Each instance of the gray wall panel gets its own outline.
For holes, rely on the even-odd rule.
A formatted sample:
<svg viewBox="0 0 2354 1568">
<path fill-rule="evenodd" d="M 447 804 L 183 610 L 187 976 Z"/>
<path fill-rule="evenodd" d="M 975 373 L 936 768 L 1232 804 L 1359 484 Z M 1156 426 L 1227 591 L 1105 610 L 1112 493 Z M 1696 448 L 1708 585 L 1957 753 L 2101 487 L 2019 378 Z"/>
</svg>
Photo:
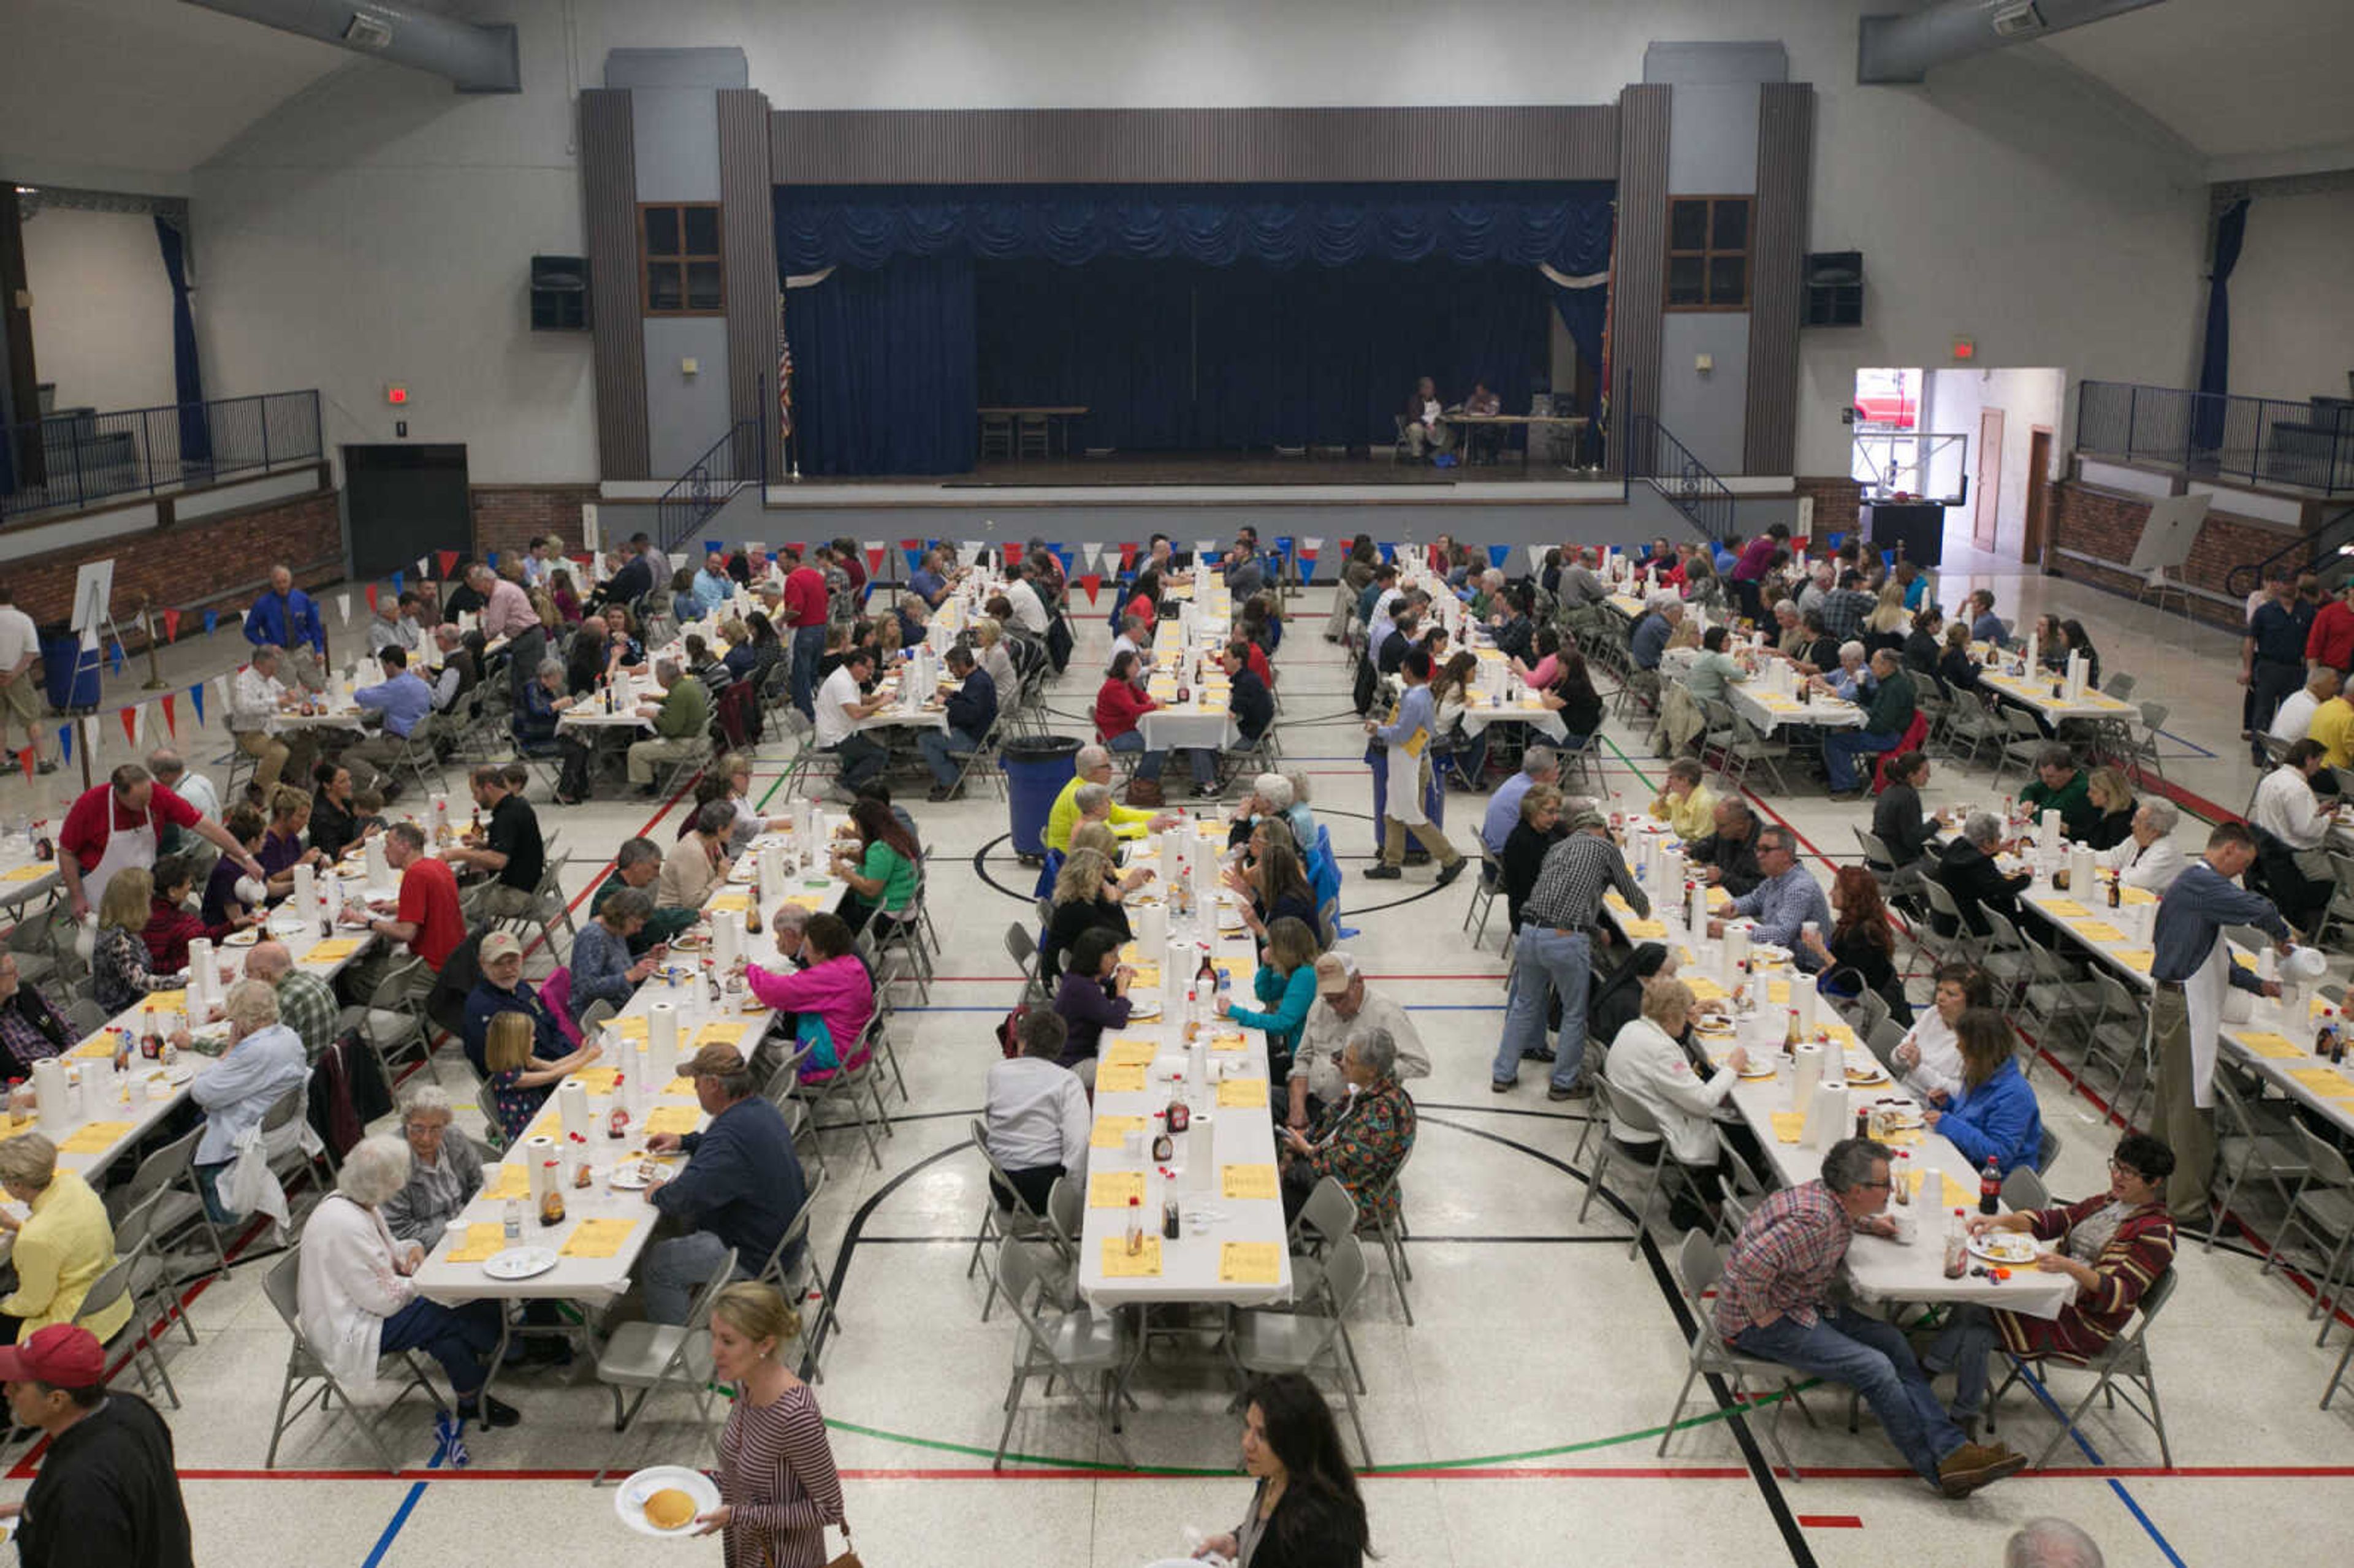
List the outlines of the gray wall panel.
<svg viewBox="0 0 2354 1568">
<path fill-rule="evenodd" d="M 1659 415 L 1671 89 L 1662 85 L 1628 87 L 1620 97 L 1617 249 L 1613 294 L 1611 458 L 1614 467 L 1624 461 L 1625 434 L 1636 415 Z"/>
<path fill-rule="evenodd" d="M 612 480 L 642 480 L 650 477 L 646 424 L 645 362 L 639 295 L 631 95 L 622 90 L 589 89 L 579 94 L 586 237 L 590 262 L 596 421 L 600 477 Z"/>
<path fill-rule="evenodd" d="M 1764 86 L 1760 94 L 1756 192 L 1752 244 L 1752 296 L 1743 471 L 1751 474 L 1789 474 L 1795 471 L 1799 344 L 1803 301 L 1803 259 L 1808 228 L 1815 98 L 1811 85 L 1774 83 Z"/>
<path fill-rule="evenodd" d="M 754 420 L 767 447 L 770 473 L 780 471 L 772 380 L 775 374 L 779 278 L 776 267 L 767 98 L 758 91 L 730 89 L 717 93 L 718 143 L 722 192 L 730 415 L 732 421 Z"/>
<path fill-rule="evenodd" d="M 644 372 L 649 397 L 647 440 L 652 478 L 677 479 L 729 429 L 732 422 L 728 366 L 728 323 L 719 316 L 663 316 L 643 319 Z M 692 376 L 682 370 L 681 361 L 695 358 L 699 368 Z"/>
<path fill-rule="evenodd" d="M 1784 82 L 1788 76 L 1787 50 L 1780 42 L 1765 41 L 1749 43 L 1700 42 L 1651 43 L 1645 51 L 1643 79 L 1646 83 L 1681 86 L 1703 86 Z"/>
<path fill-rule="evenodd" d="M 1727 312 L 1667 312 L 1662 318 L 1659 419 L 1660 423 L 1715 473 L 1727 474 L 1742 472 L 1750 326 L 1746 313 Z M 1704 355 L 1712 357 L 1712 370 L 1703 374 L 1695 367 L 1696 357 Z"/>
<path fill-rule="evenodd" d="M 605 86 L 619 89 L 677 88 L 742 89 L 748 86 L 748 60 L 740 48 L 615 48 L 607 53 L 604 68 Z"/>
<path fill-rule="evenodd" d="M 721 198 L 718 149 L 713 132 L 715 93 L 705 88 L 631 89 L 638 199 L 642 202 L 718 202 Z"/>
<path fill-rule="evenodd" d="M 1607 180 L 1618 170 L 1617 109 L 1603 106 L 1154 110 L 781 111 L 771 116 L 774 178 L 779 185 L 1146 183 L 1279 181 Z"/>
<path fill-rule="evenodd" d="M 1675 196 L 1752 194 L 1758 171 L 1759 86 L 1753 84 L 1674 86 L 1669 176 L 1670 193 Z"/>
</svg>

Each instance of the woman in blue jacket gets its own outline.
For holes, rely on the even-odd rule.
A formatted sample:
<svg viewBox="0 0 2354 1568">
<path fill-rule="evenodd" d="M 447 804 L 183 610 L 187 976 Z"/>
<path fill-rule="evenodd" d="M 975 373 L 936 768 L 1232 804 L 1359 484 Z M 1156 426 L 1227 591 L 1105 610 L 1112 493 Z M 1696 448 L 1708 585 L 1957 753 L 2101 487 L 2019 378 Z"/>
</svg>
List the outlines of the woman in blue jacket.
<svg viewBox="0 0 2354 1568">
<path fill-rule="evenodd" d="M 1315 937 L 1304 921 L 1287 916 L 1271 922 L 1260 966 L 1254 978 L 1253 991 L 1267 1011 L 1237 1006 L 1223 996 L 1216 1004 L 1219 1013 L 1237 1023 L 1265 1031 L 1273 1082 L 1288 1078 L 1294 1048 L 1305 1018 L 1317 998 L 1314 965 L 1320 949 Z"/>
<path fill-rule="evenodd" d="M 2017 1065 L 2012 1033 L 2001 1012 L 1989 1007 L 1965 1010 L 1955 1027 L 1963 1065 L 1963 1089 L 1942 1111 L 1932 1107 L 1924 1112 L 1928 1127 L 1952 1142 L 1977 1167 L 1992 1158 L 2003 1175 L 2020 1165 L 2033 1165 L 2039 1152 L 2041 1135 L 2040 1109 L 2033 1091 Z"/>
</svg>

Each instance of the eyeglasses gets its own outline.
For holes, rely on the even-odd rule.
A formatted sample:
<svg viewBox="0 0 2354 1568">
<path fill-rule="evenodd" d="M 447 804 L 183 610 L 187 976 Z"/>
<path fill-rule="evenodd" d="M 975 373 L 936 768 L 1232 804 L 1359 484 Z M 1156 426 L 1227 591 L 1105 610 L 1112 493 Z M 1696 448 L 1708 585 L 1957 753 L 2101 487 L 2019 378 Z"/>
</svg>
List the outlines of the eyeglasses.
<svg viewBox="0 0 2354 1568">
<path fill-rule="evenodd" d="M 2127 1176 L 2138 1181 L 2146 1181 L 2144 1174 L 2136 1168 L 2113 1157 L 2106 1163 L 2112 1174 Z"/>
<path fill-rule="evenodd" d="M 1882 1190 L 1892 1189 L 1893 1184 L 1893 1180 L 1887 1179 L 1882 1179 L 1876 1181 L 1869 1181 L 1857 1184 L 1860 1188 L 1867 1190 L 1878 1189 Z"/>
</svg>

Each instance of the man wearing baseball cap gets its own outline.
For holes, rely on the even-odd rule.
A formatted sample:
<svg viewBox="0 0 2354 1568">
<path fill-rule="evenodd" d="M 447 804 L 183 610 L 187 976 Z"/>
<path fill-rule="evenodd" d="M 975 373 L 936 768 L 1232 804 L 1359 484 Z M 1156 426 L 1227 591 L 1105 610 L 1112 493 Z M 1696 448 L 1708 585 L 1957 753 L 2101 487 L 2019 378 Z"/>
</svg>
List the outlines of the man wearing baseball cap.
<svg viewBox="0 0 2354 1568">
<path fill-rule="evenodd" d="M 1389 1031 L 1395 1046 L 1394 1075 L 1401 1080 L 1426 1075 L 1431 1068 L 1427 1052 L 1403 1009 L 1394 1001 L 1369 991 L 1354 955 L 1336 949 L 1320 956 L 1315 966 L 1318 997 L 1303 1022 L 1288 1082 L 1289 1103 L 1286 1124 L 1305 1132 L 1323 1107 L 1346 1093 L 1339 1060 L 1349 1035 L 1362 1028 L 1378 1027 Z"/>
<path fill-rule="evenodd" d="M 553 1012 L 524 978 L 521 943 L 512 933 L 495 930 L 483 938 L 478 949 L 482 978 L 467 998 L 461 1044 L 478 1075 L 487 1076 L 482 1051 L 491 1019 L 502 1012 L 521 1011 L 531 1016 L 534 1025 L 534 1056 L 543 1062 L 559 1061 L 573 1050 Z"/>
<path fill-rule="evenodd" d="M 0 1517 L 21 1517 L 16 1543 L 26 1568 L 65 1563 L 105 1563 L 111 1568 L 189 1568 L 193 1562 L 187 1518 L 175 1471 L 172 1435 L 155 1409 L 139 1395 L 107 1390 L 105 1351 L 90 1330 L 62 1323 L 39 1330 L 16 1345 L 0 1347 L 0 1377 L 16 1424 L 40 1429 L 50 1444 L 22 1504 L 0 1504 Z"/>
</svg>

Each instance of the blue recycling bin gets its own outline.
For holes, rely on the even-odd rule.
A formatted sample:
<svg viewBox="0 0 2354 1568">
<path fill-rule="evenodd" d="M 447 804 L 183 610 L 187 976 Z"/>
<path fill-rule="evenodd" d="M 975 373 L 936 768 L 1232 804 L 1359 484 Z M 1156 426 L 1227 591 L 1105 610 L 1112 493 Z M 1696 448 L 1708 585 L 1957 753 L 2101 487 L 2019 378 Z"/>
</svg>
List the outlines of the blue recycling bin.
<svg viewBox="0 0 2354 1568">
<path fill-rule="evenodd" d="M 1001 747 L 1002 767 L 1007 777 L 1010 827 L 1014 852 L 1023 863 L 1036 863 L 1045 855 L 1044 833 L 1055 800 L 1076 774 L 1075 758 L 1082 744 L 1078 738 L 1055 735 L 1008 739 Z"/>
<path fill-rule="evenodd" d="M 46 694 L 52 709 L 60 713 L 94 710 L 100 702 L 103 653 L 98 650 L 82 650 L 78 634 L 67 623 L 51 623 L 38 628 Z"/>
</svg>

